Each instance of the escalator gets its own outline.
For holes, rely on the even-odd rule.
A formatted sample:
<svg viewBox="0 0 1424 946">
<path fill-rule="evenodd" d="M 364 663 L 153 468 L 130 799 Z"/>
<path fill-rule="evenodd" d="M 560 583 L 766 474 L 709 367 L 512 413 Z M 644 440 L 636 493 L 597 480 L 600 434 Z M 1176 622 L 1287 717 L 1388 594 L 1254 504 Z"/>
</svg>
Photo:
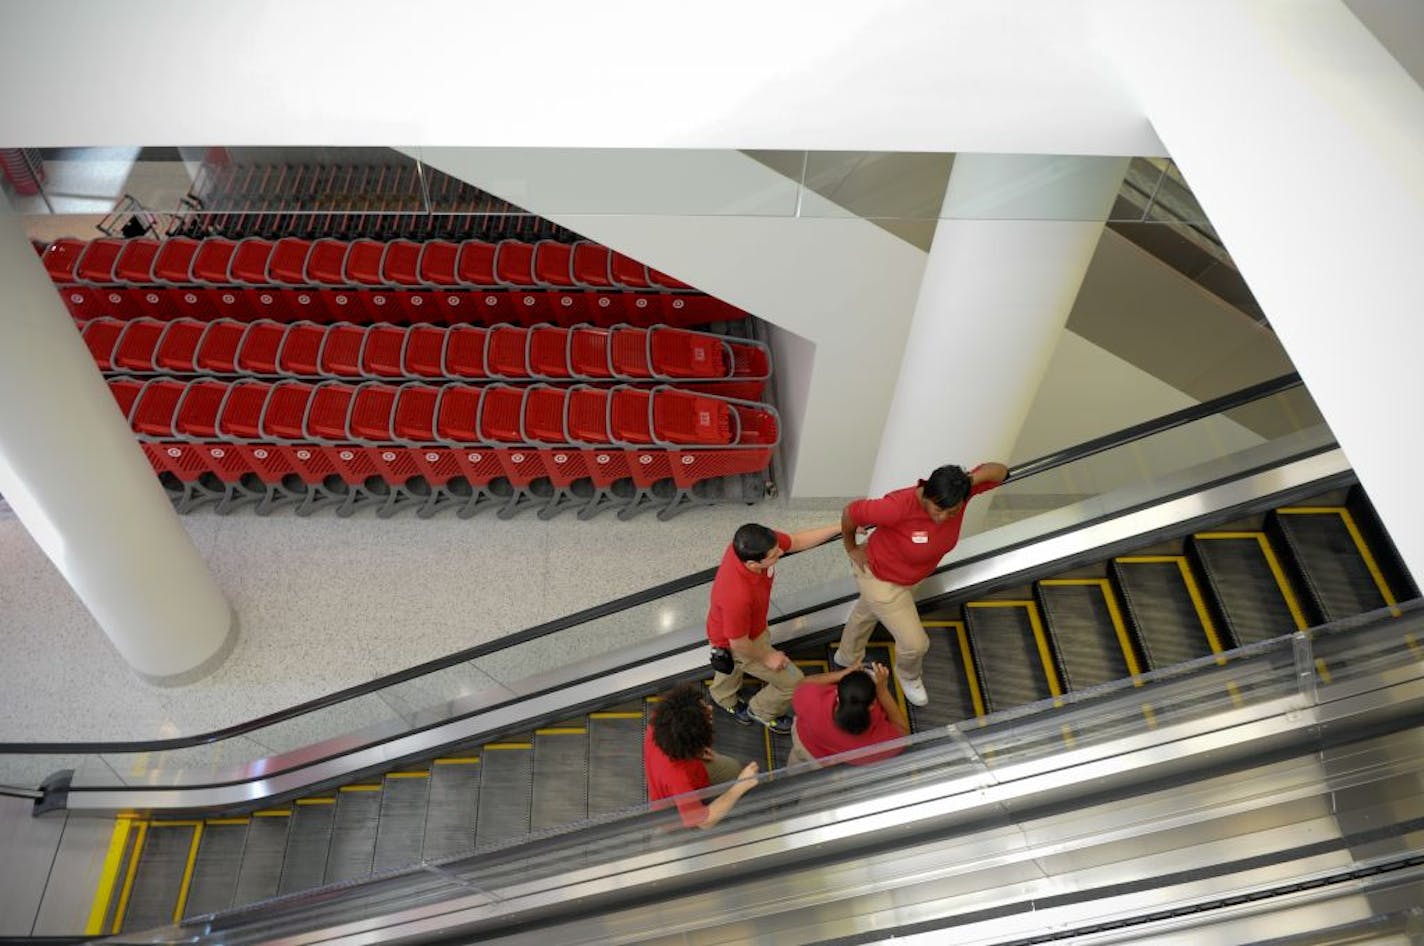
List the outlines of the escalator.
<svg viewBox="0 0 1424 946">
<path fill-rule="evenodd" d="M 111 866 L 96 902 L 97 932 L 134 932 L 237 910 L 250 912 L 275 897 L 301 900 L 301 893 L 485 852 L 494 862 L 530 840 L 560 836 L 572 825 L 603 823 L 644 804 L 641 745 L 648 709 L 671 680 L 703 676 L 704 647 L 695 632 L 676 643 L 622 655 L 612 667 L 578 666 L 559 684 L 549 677 L 517 700 L 490 707 L 471 738 L 449 738 L 452 724 L 430 725 L 419 733 L 430 748 L 415 753 L 398 741 L 342 756 L 307 753 L 305 774 L 286 783 L 280 771 L 256 785 L 213 782 L 190 790 L 108 791 L 71 787 L 64 803 L 72 810 L 138 809 L 119 818 L 110 850 Z M 1091 520 L 957 560 L 922 586 L 922 609 L 933 643 L 925 668 L 931 704 L 909 709 L 913 729 L 929 735 L 948 725 L 1071 704 L 1076 696 L 1313 626 L 1392 605 L 1419 595 L 1363 494 L 1335 453 L 1310 449 L 1293 481 L 1263 476 L 1268 485 L 1247 497 L 1230 482 L 1152 505 L 1128 499 L 1121 513 Z M 773 632 L 807 673 L 824 669 L 850 601 L 843 586 L 827 601 L 825 592 L 783 602 Z M 773 769 L 784 765 L 790 740 L 717 714 L 718 749 Z M 868 658 L 893 660 L 893 642 L 876 634 Z M 1075 737 L 1066 726 L 1053 738 L 1070 747 Z"/>
</svg>

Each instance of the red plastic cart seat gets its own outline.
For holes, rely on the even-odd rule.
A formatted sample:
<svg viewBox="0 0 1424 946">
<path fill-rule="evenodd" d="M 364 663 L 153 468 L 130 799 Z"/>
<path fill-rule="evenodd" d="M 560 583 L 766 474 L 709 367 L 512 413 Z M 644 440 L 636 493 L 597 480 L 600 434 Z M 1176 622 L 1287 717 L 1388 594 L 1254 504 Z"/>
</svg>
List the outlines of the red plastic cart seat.
<svg viewBox="0 0 1424 946">
<path fill-rule="evenodd" d="M 478 379 L 490 376 L 487 361 L 487 338 L 489 330 L 479 327 L 462 325 L 450 327 L 444 353 L 444 369 L 449 377 Z"/>
<path fill-rule="evenodd" d="M 714 335 L 673 328 L 655 326 L 647 331 L 646 348 L 650 371 L 653 375 L 662 378 L 682 378 L 715 379 L 731 376 L 730 350 L 724 340 Z"/>
<path fill-rule="evenodd" d="M 267 396 L 264 411 L 261 417 L 261 438 L 274 439 L 297 441 L 308 439 L 305 422 L 310 402 L 316 390 L 315 386 L 306 382 L 284 381 L 272 386 Z"/>
<path fill-rule="evenodd" d="M 349 426 L 352 405 L 357 389 L 350 385 L 334 382 L 323 382 L 313 391 L 307 421 L 307 433 L 314 438 L 337 443 L 350 439 Z"/>
<path fill-rule="evenodd" d="M 688 284 L 658 270 L 648 267 L 648 274 L 649 280 L 653 286 L 670 290 L 685 290 L 693 288 Z"/>
<path fill-rule="evenodd" d="M 609 425 L 609 390 L 582 385 L 569 389 L 566 431 L 572 442 L 590 445 L 608 445 L 613 443 Z"/>
<path fill-rule="evenodd" d="M 278 373 L 307 377 L 319 375 L 318 357 L 329 330 L 325 326 L 303 321 L 294 323 L 288 327 L 279 352 L 276 366 Z"/>
<path fill-rule="evenodd" d="M 170 237 L 162 242 L 152 265 L 153 276 L 160 282 L 175 284 L 188 284 L 193 282 L 192 268 L 194 260 L 202 244 L 199 241 L 184 237 Z"/>
<path fill-rule="evenodd" d="M 220 320 L 212 323 L 201 339 L 195 359 L 199 371 L 220 374 L 235 374 L 237 370 L 236 363 L 238 348 L 248 324 L 227 320 Z"/>
<path fill-rule="evenodd" d="M 352 438 L 380 443 L 389 443 L 396 439 L 393 426 L 398 388 L 392 386 L 374 383 L 359 386 L 351 398 L 349 418 L 349 430 Z"/>
<path fill-rule="evenodd" d="M 568 244 L 545 240 L 536 244 L 534 250 L 534 276 L 538 283 L 555 288 L 572 288 L 578 284 L 572 273 L 572 247 Z"/>
<path fill-rule="evenodd" d="M 418 272 L 422 247 L 421 244 L 406 240 L 397 240 L 389 243 L 382 262 L 382 272 L 385 283 L 406 286 L 418 286 L 423 284 Z"/>
<path fill-rule="evenodd" d="M 245 332 L 236 357 L 236 367 L 240 372 L 257 375 L 273 375 L 278 373 L 278 357 L 287 329 L 286 324 L 268 320 L 261 320 L 250 324 Z"/>
<path fill-rule="evenodd" d="M 363 239 L 351 243 L 346 255 L 344 274 L 346 282 L 361 285 L 377 286 L 385 284 L 380 269 L 387 248 L 387 244 Z"/>
<path fill-rule="evenodd" d="M 650 412 L 651 392 L 647 390 L 621 386 L 610 390 L 609 432 L 615 442 L 634 446 L 654 443 Z"/>
<path fill-rule="evenodd" d="M 567 379 L 573 376 L 569 363 L 570 329 L 554 326 L 534 326 L 529 329 L 527 356 L 528 367 L 532 376 L 555 379 Z"/>
<path fill-rule="evenodd" d="M 516 378 L 529 378 L 528 349 L 529 329 L 520 326 L 499 325 L 490 327 L 486 347 L 486 367 L 490 377 Z"/>
<path fill-rule="evenodd" d="M 475 386 L 451 386 L 445 388 L 441 396 L 437 418 L 437 439 L 456 444 L 478 444 L 480 440 L 477 430 L 483 389 Z"/>
<path fill-rule="evenodd" d="M 611 340 L 611 333 L 610 329 L 588 326 L 576 326 L 570 330 L 569 364 L 574 376 L 589 379 L 610 379 L 614 376 L 609 357 L 609 348 Z"/>
<path fill-rule="evenodd" d="M 75 266 L 75 275 L 79 280 L 90 283 L 108 284 L 115 282 L 114 265 L 127 240 L 104 238 L 89 242 Z"/>
<path fill-rule="evenodd" d="M 400 387 L 397 395 L 394 419 L 394 433 L 399 440 L 432 443 L 437 439 L 435 431 L 436 409 L 442 389 L 430 386 L 410 384 Z"/>
<path fill-rule="evenodd" d="M 229 267 L 229 275 L 236 283 L 254 286 L 268 285 L 269 281 L 268 268 L 274 245 L 271 241 L 254 238 L 247 238 L 238 242 L 232 256 Z"/>
<path fill-rule="evenodd" d="M 190 271 L 196 281 L 211 285 L 223 285 L 230 284 L 232 280 L 229 274 L 232 257 L 236 249 L 236 242 L 222 238 L 211 237 L 203 240 L 194 257 Z"/>
<path fill-rule="evenodd" d="M 108 380 L 109 389 L 122 413 L 127 420 L 144 382 L 129 378 L 119 378 Z"/>
<path fill-rule="evenodd" d="M 587 241 L 579 241 L 573 245 L 571 265 L 573 277 L 581 285 L 596 289 L 613 287 L 615 284 L 610 274 L 611 252 L 607 247 Z"/>
<path fill-rule="evenodd" d="M 155 357 L 158 344 L 167 326 L 165 322 L 149 319 L 137 319 L 127 323 L 113 351 L 113 365 L 117 370 L 139 372 L 153 372 L 155 368 Z"/>
<path fill-rule="evenodd" d="M 77 278 L 76 267 L 88 245 L 87 241 L 69 238 L 63 238 L 50 243 L 44 250 L 42 260 L 52 280 L 58 283 L 72 282 Z"/>
<path fill-rule="evenodd" d="M 487 443 L 522 443 L 523 402 L 528 389 L 506 385 L 491 385 L 486 388 L 480 406 L 477 430 L 480 440 Z"/>
<path fill-rule="evenodd" d="M 565 422 L 566 404 L 568 392 L 564 389 L 542 385 L 537 385 L 529 387 L 523 406 L 523 441 L 531 444 L 550 445 L 563 445 L 569 443 Z"/>
<path fill-rule="evenodd" d="M 419 260 L 417 275 L 422 282 L 440 286 L 456 286 L 459 282 L 456 271 L 460 250 L 459 244 L 444 241 L 432 241 L 425 244 Z"/>
<path fill-rule="evenodd" d="M 513 240 L 500 241 L 497 248 L 495 273 L 500 283 L 517 288 L 531 288 L 539 284 L 533 273 L 534 248 L 530 244 Z"/>
<path fill-rule="evenodd" d="M 649 379 L 654 376 L 648 361 L 648 329 L 638 328 L 630 326 L 617 326 L 611 330 L 610 353 L 614 373 L 619 377 L 633 379 Z"/>
<path fill-rule="evenodd" d="M 460 245 L 457 262 L 456 275 L 460 282 L 473 287 L 493 287 L 500 284 L 495 277 L 495 248 L 492 244 L 478 240 L 468 240 Z"/>
<path fill-rule="evenodd" d="M 197 372 L 199 369 L 196 362 L 197 349 L 204 332 L 211 323 L 190 319 L 179 319 L 168 323 L 167 328 L 160 341 L 154 356 L 154 364 L 158 370 L 184 374 Z"/>
<path fill-rule="evenodd" d="M 684 445 L 724 445 L 736 442 L 740 431 L 737 417 L 728 402 L 712 397 L 694 394 L 669 388 L 659 388 L 652 392 L 652 413 L 654 438 L 660 442 Z"/>
<path fill-rule="evenodd" d="M 363 374 L 389 378 L 397 378 L 404 376 L 403 353 L 409 334 L 409 329 L 387 325 L 379 325 L 368 328 L 365 346 L 362 355 L 362 364 Z"/>
<path fill-rule="evenodd" d="M 403 375 L 436 379 L 446 377 L 445 358 L 445 349 L 450 330 L 429 326 L 416 325 L 410 328 L 404 355 Z"/>
<path fill-rule="evenodd" d="M 320 239 L 313 243 L 307 256 L 305 276 L 307 281 L 318 284 L 332 286 L 344 285 L 346 281 L 344 275 L 346 258 L 349 247 L 348 242 L 332 239 Z"/>
<path fill-rule="evenodd" d="M 201 380 L 189 384 L 178 408 L 174 421 L 176 431 L 179 435 L 202 440 L 210 440 L 218 437 L 219 411 L 230 390 L 229 384 L 211 380 Z"/>
<path fill-rule="evenodd" d="M 233 383 L 228 389 L 226 402 L 222 405 L 217 432 L 218 436 L 246 440 L 257 440 L 265 436 L 262 427 L 263 413 L 274 385 L 263 382 L 243 379 Z"/>
<path fill-rule="evenodd" d="M 183 382 L 169 379 L 159 379 L 146 384 L 140 393 L 130 416 L 133 429 L 139 433 L 155 437 L 170 437 L 174 435 L 173 421 L 176 408 L 187 387 Z"/>
<path fill-rule="evenodd" d="M 277 241 L 271 252 L 268 267 L 268 271 L 271 281 L 287 285 L 300 286 L 307 284 L 306 267 L 312 247 L 312 241 L 287 236 Z"/>
<path fill-rule="evenodd" d="M 317 373 L 322 375 L 349 378 L 361 376 L 362 354 L 368 331 L 366 327 L 342 323 L 332 325 L 327 328 L 325 341 L 320 351 Z"/>
<path fill-rule="evenodd" d="M 116 281 L 139 285 L 154 283 L 153 263 L 161 245 L 157 240 L 143 239 L 128 240 L 117 256 L 113 270 Z"/>
<path fill-rule="evenodd" d="M 112 371 L 114 351 L 117 342 L 127 323 L 119 320 L 108 318 L 95 318 L 84 324 L 82 331 L 82 337 L 91 354 L 101 371 Z"/>
<path fill-rule="evenodd" d="M 616 284 L 626 288 L 641 289 L 649 288 L 650 284 L 647 266 L 620 253 L 614 251 L 610 264 L 610 273 L 613 280 Z"/>
</svg>

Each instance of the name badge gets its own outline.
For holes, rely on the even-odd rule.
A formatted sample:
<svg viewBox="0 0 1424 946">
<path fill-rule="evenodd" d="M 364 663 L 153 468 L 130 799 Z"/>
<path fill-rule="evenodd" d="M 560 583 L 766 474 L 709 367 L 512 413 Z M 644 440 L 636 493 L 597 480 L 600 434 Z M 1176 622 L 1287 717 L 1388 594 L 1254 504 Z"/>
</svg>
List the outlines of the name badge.
<svg viewBox="0 0 1424 946">
<path fill-rule="evenodd" d="M 929 540 L 929 536 L 927 532 L 921 531 L 916 531 L 911 534 L 912 543 L 921 544 L 927 544 Z"/>
</svg>

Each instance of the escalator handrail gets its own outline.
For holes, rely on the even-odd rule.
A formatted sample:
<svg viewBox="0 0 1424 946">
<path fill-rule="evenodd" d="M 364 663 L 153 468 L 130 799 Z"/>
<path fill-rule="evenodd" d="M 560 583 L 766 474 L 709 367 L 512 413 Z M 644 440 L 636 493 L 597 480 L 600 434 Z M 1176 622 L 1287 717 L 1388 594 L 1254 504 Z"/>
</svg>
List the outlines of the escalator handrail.
<svg viewBox="0 0 1424 946">
<path fill-rule="evenodd" d="M 0 742 L 0 755 L 162 752 L 195 747 L 238 737 L 476 659 L 711 582 L 716 573 L 716 567 L 695 572 L 493 640 L 279 710 L 264 716 L 200 734 L 155 740 L 92 742 Z M 1118 447 L 1257 401 L 1303 384 L 1299 374 L 1291 373 L 1149 420 L 1013 467 L 1005 482 L 1015 482 Z M 834 535 L 827 543 L 840 540 Z"/>
</svg>

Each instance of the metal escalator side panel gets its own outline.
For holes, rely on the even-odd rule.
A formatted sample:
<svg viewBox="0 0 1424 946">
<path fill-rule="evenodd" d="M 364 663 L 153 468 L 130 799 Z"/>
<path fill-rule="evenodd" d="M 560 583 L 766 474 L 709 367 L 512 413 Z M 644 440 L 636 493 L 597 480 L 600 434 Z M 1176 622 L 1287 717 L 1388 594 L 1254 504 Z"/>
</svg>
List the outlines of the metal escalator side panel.
<svg viewBox="0 0 1424 946">
<path fill-rule="evenodd" d="M 377 783 L 343 786 L 338 793 L 323 883 L 327 884 L 369 876 L 372 870 L 381 809 L 383 784 Z"/>
<path fill-rule="evenodd" d="M 476 844 L 480 847 L 524 837 L 530 833 L 533 786 L 533 743 L 494 743 L 484 746 L 481 756 L 481 784 L 477 819 Z"/>
<path fill-rule="evenodd" d="M 482 761 L 478 755 L 436 758 L 431 771 L 423 845 L 423 858 L 428 861 L 438 861 L 454 855 L 472 852 L 475 848 L 478 810 L 480 805 Z"/>
<path fill-rule="evenodd" d="M 587 727 L 555 727 L 535 731 L 530 822 L 531 830 L 535 831 L 584 820 L 588 818 L 589 770 L 589 736 Z"/>
<path fill-rule="evenodd" d="M 291 819 L 278 890 L 282 894 L 318 887 L 323 882 L 330 845 L 335 807 L 335 798 L 307 798 L 297 800 Z"/>
<path fill-rule="evenodd" d="M 643 762 L 643 734 L 646 723 L 644 712 L 614 711 L 589 714 L 589 752 L 588 815 L 594 817 L 646 802 L 646 786 Z"/>
<path fill-rule="evenodd" d="M 377 873 L 394 868 L 420 863 L 428 813 L 431 779 L 430 771 L 388 772 L 384 780 L 372 870 Z"/>
<path fill-rule="evenodd" d="M 245 818 L 211 819 L 205 821 L 198 850 L 193 877 L 183 914 L 187 916 L 202 915 L 228 909 L 233 903 L 251 819 Z"/>
</svg>

